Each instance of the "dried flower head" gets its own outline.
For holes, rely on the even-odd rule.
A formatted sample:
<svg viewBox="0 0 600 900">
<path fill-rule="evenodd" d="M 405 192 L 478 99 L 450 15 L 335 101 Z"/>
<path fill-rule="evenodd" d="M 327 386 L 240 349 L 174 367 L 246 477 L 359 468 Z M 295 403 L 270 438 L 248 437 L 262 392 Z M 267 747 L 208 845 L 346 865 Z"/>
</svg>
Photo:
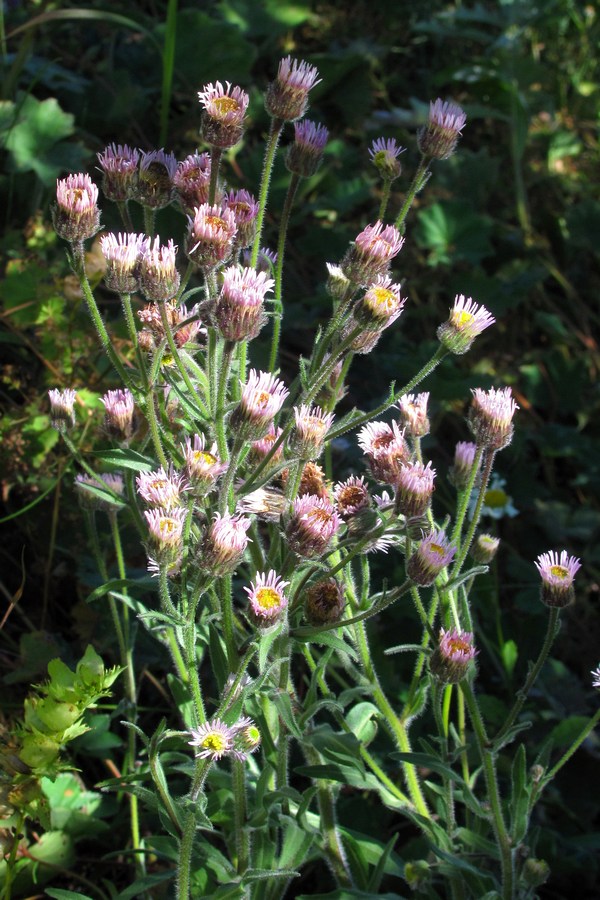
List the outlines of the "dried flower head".
<svg viewBox="0 0 600 900">
<path fill-rule="evenodd" d="M 126 145 L 117 145 L 113 143 L 107 146 L 103 152 L 96 154 L 103 173 L 102 190 L 107 199 L 117 202 L 123 202 L 132 198 L 137 173 L 137 169 L 141 153 L 137 149 L 133 149 Z"/>
<path fill-rule="evenodd" d="M 251 520 L 239 514 L 231 515 L 227 513 L 223 515 L 216 513 L 214 519 L 206 533 L 203 541 L 199 563 L 202 568 L 216 576 L 232 573 L 237 567 L 242 558 L 249 541 L 246 533 L 251 524 Z"/>
<path fill-rule="evenodd" d="M 343 589 L 339 582 L 334 578 L 327 578 L 312 584 L 307 590 L 304 605 L 305 617 L 310 624 L 315 626 L 336 623 L 341 620 L 345 606 L 345 601 Z"/>
<path fill-rule="evenodd" d="M 381 137 L 374 141 L 369 150 L 369 154 L 373 164 L 377 169 L 382 179 L 390 183 L 400 176 L 402 168 L 398 158 L 406 149 L 398 145 L 395 139 L 391 138 L 386 139 Z"/>
<path fill-rule="evenodd" d="M 213 85 L 212 83 L 205 86 L 202 92 L 197 93 L 203 107 L 202 120 L 202 136 L 209 145 L 222 149 L 230 148 L 238 144 L 243 135 L 245 116 L 249 101 L 249 95 L 238 86 L 234 86 L 227 82 L 225 87 L 218 81 Z"/>
<path fill-rule="evenodd" d="M 198 749 L 195 755 L 200 758 L 218 760 L 232 752 L 234 748 L 235 730 L 216 717 L 209 721 L 190 731 L 192 740 L 187 743 Z"/>
<path fill-rule="evenodd" d="M 159 302 L 163 302 L 172 298 L 176 295 L 180 285 L 180 276 L 176 266 L 177 247 L 171 239 L 166 245 L 161 246 L 160 239 L 157 235 L 152 244 L 145 245 L 139 264 L 139 284 L 141 290 L 148 300 Z"/>
<path fill-rule="evenodd" d="M 172 153 L 168 154 L 162 149 L 149 152 L 143 152 L 141 158 L 134 191 L 134 198 L 141 204 L 150 209 L 159 209 L 169 205 L 174 195 L 173 180 L 177 167 L 177 160 Z"/>
<path fill-rule="evenodd" d="M 466 122 L 466 114 L 459 106 L 451 102 L 445 102 L 438 98 L 435 102 L 430 102 L 429 114 L 427 124 L 419 130 L 417 139 L 419 149 L 423 156 L 429 159 L 447 159 L 454 152 L 463 128 Z"/>
<path fill-rule="evenodd" d="M 286 534 L 290 549 L 302 557 L 309 558 L 320 556 L 326 551 L 331 540 L 337 531 L 340 523 L 340 519 L 333 505 L 329 499 L 308 494 L 304 494 L 294 501 L 293 510 L 286 529 Z"/>
<path fill-rule="evenodd" d="M 368 508 L 371 502 L 368 488 L 363 476 L 358 477 L 353 475 L 349 477 L 346 481 L 339 483 L 334 487 L 334 497 L 339 514 L 344 519 L 354 516 L 360 511 Z"/>
<path fill-rule="evenodd" d="M 484 306 L 480 306 L 471 299 L 461 295 L 457 295 L 453 306 L 450 310 L 448 321 L 440 326 L 437 331 L 437 335 L 442 345 L 451 352 L 457 355 L 462 355 L 468 351 L 476 337 L 484 330 L 494 323 L 495 319 Z"/>
<path fill-rule="evenodd" d="M 274 281 L 265 274 L 250 268 L 242 268 L 238 266 L 230 266 L 223 273 L 223 285 L 216 304 L 215 317 L 222 336 L 229 341 L 251 340 L 258 335 L 266 320 L 264 309 L 265 294 L 273 289 Z"/>
<path fill-rule="evenodd" d="M 182 447 L 185 463 L 184 470 L 186 478 L 194 490 L 195 496 L 202 496 L 211 490 L 219 477 L 227 470 L 229 464 L 221 462 L 218 453 L 216 441 L 208 451 L 206 448 L 206 440 L 204 435 L 195 434 L 192 438 L 188 438 Z"/>
<path fill-rule="evenodd" d="M 215 205 L 204 204 L 194 210 L 194 217 L 188 217 L 188 232 L 186 238 L 186 253 L 189 259 L 204 271 L 209 271 L 227 260 L 231 255 L 237 228 L 233 211 L 227 208 Z"/>
<path fill-rule="evenodd" d="M 253 515 L 264 521 L 277 522 L 279 521 L 288 504 L 284 494 L 281 490 L 273 487 L 262 487 L 246 494 L 239 499 L 237 508 L 241 512 Z"/>
<path fill-rule="evenodd" d="M 386 274 L 391 261 L 400 251 L 404 243 L 404 239 L 394 225 L 384 225 L 380 220 L 373 225 L 368 225 L 357 237 L 342 260 L 341 267 L 347 278 L 352 282 L 356 284 L 368 285 L 375 280 L 377 276 Z"/>
<path fill-rule="evenodd" d="M 429 507 L 434 487 L 435 471 L 429 461 L 426 466 L 419 462 L 408 462 L 401 465 L 396 484 L 396 491 L 395 506 L 396 512 L 404 516 L 408 519 L 422 517 Z"/>
<path fill-rule="evenodd" d="M 513 433 L 512 419 L 515 411 L 519 408 L 512 396 L 511 387 L 496 390 L 492 388 L 488 391 L 478 388 L 472 390 L 473 398 L 468 418 L 468 424 L 475 438 L 477 445 L 490 450 L 501 450 L 510 443 Z"/>
<path fill-rule="evenodd" d="M 109 390 L 101 399 L 105 407 L 104 427 L 107 434 L 115 440 L 121 443 L 128 443 L 134 434 L 136 425 L 135 420 L 135 405 L 132 393 L 127 389 Z"/>
<path fill-rule="evenodd" d="M 404 436 L 404 432 L 399 429 L 398 424 L 394 421 L 390 425 L 384 422 L 371 422 L 362 428 L 358 435 L 358 442 L 366 456 L 370 468 L 374 478 L 381 483 L 390 484 L 395 484 L 399 474 L 401 466 L 409 461 L 409 453 Z"/>
<path fill-rule="evenodd" d="M 138 269 L 141 256 L 148 245 L 148 241 L 143 234 L 130 233 L 117 235 L 110 233 L 103 235 L 100 239 L 100 247 L 107 264 L 104 276 L 105 284 L 109 289 L 119 293 L 130 294 L 138 289 Z"/>
<path fill-rule="evenodd" d="M 294 121 L 304 115 L 308 107 L 308 93 L 320 80 L 318 76 L 318 70 L 304 61 L 293 60 L 288 56 L 279 62 L 278 72 L 275 80 L 269 85 L 265 99 L 265 107 L 268 113 L 275 119 L 286 121 Z"/>
<path fill-rule="evenodd" d="M 75 418 L 74 405 L 76 397 L 76 391 L 72 389 L 50 389 L 48 392 L 50 403 L 50 409 L 51 423 L 53 428 L 60 432 L 64 432 L 75 426 Z"/>
<path fill-rule="evenodd" d="M 295 139 L 288 149 L 286 154 L 285 163 L 288 171 L 301 177 L 308 178 L 315 174 L 321 162 L 329 134 L 328 129 L 324 126 L 306 119 L 295 123 Z"/>
<path fill-rule="evenodd" d="M 575 576 L 581 565 L 580 560 L 574 557 L 569 557 L 565 549 L 559 554 L 553 551 L 541 554 L 535 563 L 542 581 L 541 588 L 541 598 L 543 603 L 550 607 L 563 608 L 575 601 L 575 594 L 573 585 Z"/>
<path fill-rule="evenodd" d="M 100 212 L 97 205 L 98 197 L 98 188 L 91 180 L 88 174 L 70 174 L 66 179 L 57 180 L 56 205 L 53 210 L 53 223 L 56 233 L 62 238 L 71 243 L 79 243 L 95 235 L 100 227 Z"/>
<path fill-rule="evenodd" d="M 433 675 L 444 684 L 454 684 L 460 682 L 467 676 L 472 661 L 475 657 L 477 652 L 473 645 L 473 634 L 469 632 L 462 632 L 456 629 L 446 630 L 440 629 L 439 642 L 430 659 L 430 669 Z"/>
<path fill-rule="evenodd" d="M 279 620 L 288 603 L 284 589 L 290 583 L 280 578 L 274 570 L 269 570 L 268 574 L 257 572 L 255 580 L 251 583 L 250 588 L 246 587 L 244 589 L 248 594 L 251 613 L 253 621 L 261 627 L 270 626 Z"/>
<path fill-rule="evenodd" d="M 430 424 L 427 412 L 428 401 L 430 395 L 427 391 L 416 395 L 410 394 L 402 396 L 398 402 L 401 423 L 412 437 L 419 438 L 428 434 L 430 430 Z"/>
<path fill-rule="evenodd" d="M 231 419 L 231 426 L 233 431 L 240 439 L 255 441 L 263 437 L 267 432 L 289 393 L 282 382 L 269 373 L 250 370 L 247 383 L 242 385 L 242 391 L 240 403 L 233 412 Z"/>
<path fill-rule="evenodd" d="M 416 584 L 425 587 L 431 585 L 442 570 L 450 563 L 456 552 L 456 547 L 451 545 L 444 532 L 440 530 L 425 537 L 420 543 L 417 549 L 409 558 L 406 567 L 407 576 Z"/>
<path fill-rule="evenodd" d="M 453 467 L 449 471 L 448 476 L 451 483 L 460 491 L 464 490 L 468 486 L 477 450 L 477 445 L 472 442 L 458 442 L 455 447 L 455 451 Z M 478 470 L 481 462 L 481 458 L 478 465 Z"/>
<path fill-rule="evenodd" d="M 182 208 L 187 215 L 193 215 L 194 209 L 204 204 L 208 203 L 211 172 L 211 158 L 209 152 L 189 154 L 184 161 L 179 162 L 173 177 L 173 186 Z"/>
<path fill-rule="evenodd" d="M 334 420 L 334 414 L 324 411 L 318 406 L 301 405 L 300 407 L 294 407 L 295 427 L 290 439 L 290 449 L 293 455 L 305 460 L 318 458 L 321 454 L 326 436 Z"/>
</svg>

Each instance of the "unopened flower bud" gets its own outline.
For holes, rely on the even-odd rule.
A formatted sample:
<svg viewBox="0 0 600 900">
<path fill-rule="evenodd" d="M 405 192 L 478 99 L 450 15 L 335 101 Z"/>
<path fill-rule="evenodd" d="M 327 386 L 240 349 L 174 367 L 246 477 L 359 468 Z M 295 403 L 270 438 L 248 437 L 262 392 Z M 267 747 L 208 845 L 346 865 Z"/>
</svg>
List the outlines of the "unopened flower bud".
<svg viewBox="0 0 600 900">
<path fill-rule="evenodd" d="M 242 393 L 240 402 L 234 411 L 230 421 L 232 432 L 241 440 L 256 441 L 263 437 L 267 432 L 289 393 L 283 384 L 270 373 L 258 372 L 251 370 L 246 384 L 242 386 Z"/>
<path fill-rule="evenodd" d="M 372 163 L 375 166 L 383 180 L 390 183 L 400 176 L 402 169 L 398 156 L 406 149 L 399 146 L 394 138 L 387 139 L 380 137 L 374 141 L 369 151 Z"/>
<path fill-rule="evenodd" d="M 396 489 L 395 508 L 396 512 L 402 515 L 407 519 L 417 518 L 423 516 L 429 507 L 434 487 L 435 471 L 429 461 L 426 466 L 419 462 L 409 462 L 401 466 L 395 485 Z"/>
<path fill-rule="evenodd" d="M 100 237 L 101 251 L 106 261 L 106 269 L 104 275 L 104 282 L 109 289 L 122 294 L 130 294 L 137 290 L 139 265 L 143 253 L 150 244 L 143 234 L 130 233 L 117 235 L 110 233 Z"/>
<path fill-rule="evenodd" d="M 184 212 L 188 215 L 193 215 L 194 209 L 204 204 L 208 203 L 211 172 L 211 158 L 209 152 L 190 154 L 186 159 L 179 163 L 173 178 L 173 185 L 178 199 Z"/>
<path fill-rule="evenodd" d="M 60 432 L 67 431 L 75 425 L 75 419 L 74 404 L 76 396 L 76 391 L 71 389 L 60 390 L 51 388 L 48 392 L 51 407 L 50 412 L 52 427 Z"/>
<path fill-rule="evenodd" d="M 309 120 L 305 119 L 295 123 L 295 141 L 288 149 L 285 160 L 286 167 L 291 173 L 307 178 L 315 174 L 320 164 L 329 133 L 327 128 Z"/>
<path fill-rule="evenodd" d="M 479 534 L 475 539 L 470 549 L 470 556 L 478 563 L 488 565 L 495 557 L 500 543 L 500 539 L 488 534 Z"/>
<path fill-rule="evenodd" d="M 341 267 L 346 277 L 353 283 L 366 285 L 372 282 L 380 275 L 385 275 L 391 261 L 400 251 L 404 243 L 404 239 L 393 225 L 384 225 L 380 220 L 373 225 L 369 225 L 360 233 L 343 258 Z"/>
<path fill-rule="evenodd" d="M 177 248 L 171 239 L 166 245 L 161 246 L 158 235 L 152 245 L 147 245 L 141 255 L 139 277 L 140 289 L 149 300 L 156 302 L 163 302 L 172 298 L 176 295 L 180 284 L 180 276 L 176 266 L 176 260 Z"/>
<path fill-rule="evenodd" d="M 105 414 L 104 427 L 108 436 L 121 443 L 128 443 L 135 432 L 135 407 L 133 395 L 127 388 L 108 391 L 101 399 L 105 407 Z"/>
<path fill-rule="evenodd" d="M 472 391 L 473 398 L 468 418 L 468 423 L 478 446 L 495 451 L 503 449 L 510 443 L 513 433 L 512 419 L 515 412 L 519 407 L 513 399 L 510 387 L 496 390 L 492 388 L 488 391 L 477 388 Z"/>
<path fill-rule="evenodd" d="M 169 205 L 174 195 L 173 180 L 177 167 L 177 160 L 173 154 L 168 154 L 162 149 L 142 154 L 134 191 L 134 198 L 145 207 L 156 210 Z"/>
<path fill-rule="evenodd" d="M 471 470 L 474 462 L 477 449 L 477 444 L 470 442 L 458 442 L 455 449 L 454 463 L 448 474 L 449 479 L 456 489 L 460 491 L 465 490 L 469 483 L 471 475 Z"/>
<path fill-rule="evenodd" d="M 402 396 L 398 402 L 401 424 L 405 426 L 406 430 L 412 437 L 419 438 L 428 434 L 430 430 L 430 424 L 427 413 L 427 407 L 430 394 L 427 391 L 416 395 L 410 394 Z"/>
<path fill-rule="evenodd" d="M 203 540 L 199 563 L 203 569 L 216 576 L 230 574 L 236 569 L 242 558 L 249 540 L 246 533 L 251 524 L 251 520 L 238 514 L 234 515 L 226 514 L 222 516 L 217 513 Z"/>
<path fill-rule="evenodd" d="M 529 857 L 525 862 L 523 866 L 522 873 L 523 879 L 529 887 L 538 887 L 543 884 L 548 880 L 551 870 L 546 860 Z"/>
<path fill-rule="evenodd" d="M 286 535 L 290 549 L 300 556 L 307 558 L 322 556 L 328 547 L 339 526 L 339 517 L 332 504 L 327 498 L 317 497 L 313 495 L 305 494 L 294 501 L 292 514 L 286 528 Z"/>
<path fill-rule="evenodd" d="M 415 584 L 425 587 L 430 586 L 445 567 L 450 563 L 454 556 L 457 548 L 450 544 L 443 531 L 439 531 L 430 534 L 421 541 L 417 549 L 410 557 L 406 565 L 406 572 L 408 576 Z"/>
<path fill-rule="evenodd" d="M 466 114 L 459 106 L 451 102 L 445 102 L 438 98 L 435 102 L 430 102 L 428 121 L 426 125 L 419 130 L 417 138 L 419 150 L 425 158 L 444 160 L 453 154 L 466 121 Z"/>
<path fill-rule="evenodd" d="M 334 419 L 334 414 L 322 410 L 319 406 L 311 407 L 302 404 L 300 407 L 294 407 L 295 427 L 289 442 L 290 450 L 293 455 L 302 459 L 317 459 L 322 452 L 324 441 Z"/>
<path fill-rule="evenodd" d="M 107 146 L 103 152 L 96 154 L 103 173 L 102 190 L 107 199 L 117 202 L 123 202 L 132 198 L 137 174 L 137 169 L 141 153 L 137 149 L 133 149 L 126 145 L 117 145 L 113 143 Z"/>
</svg>

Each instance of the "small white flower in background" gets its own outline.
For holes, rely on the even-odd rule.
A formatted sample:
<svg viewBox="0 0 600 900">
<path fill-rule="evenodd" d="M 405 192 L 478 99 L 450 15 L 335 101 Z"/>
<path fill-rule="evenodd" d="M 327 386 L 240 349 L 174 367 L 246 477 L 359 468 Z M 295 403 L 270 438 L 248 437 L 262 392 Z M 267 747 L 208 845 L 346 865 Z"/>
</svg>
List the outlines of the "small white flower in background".
<svg viewBox="0 0 600 900">
<path fill-rule="evenodd" d="M 485 494 L 481 514 L 483 516 L 487 516 L 494 519 L 501 519 L 505 517 L 512 518 L 519 514 L 518 509 L 514 506 L 512 497 L 508 495 L 504 489 L 507 481 L 494 473 Z M 468 510 L 469 518 L 472 519 L 478 497 L 478 491 L 474 490 L 471 497 Z"/>
</svg>

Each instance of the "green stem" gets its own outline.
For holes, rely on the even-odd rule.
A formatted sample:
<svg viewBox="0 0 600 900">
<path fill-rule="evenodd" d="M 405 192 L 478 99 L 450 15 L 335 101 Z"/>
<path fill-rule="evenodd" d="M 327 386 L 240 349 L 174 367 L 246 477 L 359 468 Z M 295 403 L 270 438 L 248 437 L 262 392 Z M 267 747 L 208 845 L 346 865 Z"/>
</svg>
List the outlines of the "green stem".
<svg viewBox="0 0 600 900">
<path fill-rule="evenodd" d="M 196 724 L 201 726 L 206 720 L 206 715 L 199 678 L 198 665 L 196 653 L 196 633 L 195 622 L 190 622 L 185 627 L 185 660 L 187 664 L 187 670 L 189 674 L 189 685 L 191 689 L 196 717 Z"/>
<path fill-rule="evenodd" d="M 542 781 L 544 786 L 552 780 L 558 772 L 570 759 L 600 721 L 600 707 L 591 719 L 583 728 L 578 736 L 567 751 L 563 755 L 560 759 L 547 774 L 543 777 Z"/>
<path fill-rule="evenodd" d="M 364 625 L 360 623 L 355 628 L 356 640 L 366 679 L 370 685 L 374 701 L 385 723 L 393 734 L 399 750 L 404 753 L 410 753 L 411 749 L 407 728 L 397 716 L 381 687 L 373 665 Z M 402 767 L 409 794 L 417 812 L 426 819 L 431 819 L 431 815 L 421 789 L 418 773 L 416 767 L 409 763 L 403 763 Z"/>
<path fill-rule="evenodd" d="M 378 217 L 381 222 L 383 222 L 389 201 L 391 190 L 392 180 L 388 179 L 384 179 L 382 191 L 382 195 Z"/>
<path fill-rule="evenodd" d="M 340 887 L 349 888 L 353 886 L 352 878 L 336 823 L 335 805 L 332 791 L 328 782 L 324 779 L 316 779 L 318 804 L 320 816 L 320 829 L 323 839 L 325 855 L 331 867 Z M 319 765 L 323 763 L 323 759 L 315 749 L 306 744 L 305 751 L 308 762 L 313 765 Z"/>
<path fill-rule="evenodd" d="M 163 449 L 157 412 L 155 405 L 155 398 L 153 390 L 149 390 L 146 396 L 145 411 L 154 448 L 157 457 L 162 467 L 168 471 L 168 461 Z"/>
<path fill-rule="evenodd" d="M 169 110 L 171 98 L 174 67 L 175 63 L 176 32 L 178 0 L 168 0 L 165 28 L 164 47 L 162 55 L 162 84 L 160 110 L 159 146 L 164 146 L 167 137 Z"/>
<path fill-rule="evenodd" d="M 364 414 L 357 419 L 353 420 L 350 427 L 354 430 L 358 429 L 362 425 L 367 423 L 380 414 L 384 412 L 400 399 L 403 395 L 409 393 L 435 369 L 448 353 L 448 352 L 441 344 L 431 358 L 408 383 L 399 390 L 395 391 L 391 399 L 388 399 L 373 410 Z M 338 430 L 332 428 L 328 435 L 328 441 L 331 441 L 337 437 L 342 435 L 348 430 L 348 426 Z"/>
<path fill-rule="evenodd" d="M 214 204 L 217 191 L 219 170 L 223 152 L 221 148 L 213 146 L 211 146 L 211 171 L 209 189 L 208 201 L 210 205 Z"/>
<path fill-rule="evenodd" d="M 459 551 L 453 565 L 451 573 L 450 580 L 455 579 L 460 572 L 465 560 L 472 542 L 480 517 L 495 458 L 495 452 L 488 452 L 481 476 L 481 483 L 472 519 Z"/>
<path fill-rule="evenodd" d="M 429 176 L 428 165 L 428 161 L 424 156 L 420 162 L 407 193 L 405 200 L 395 223 L 395 227 L 403 234 L 405 230 L 405 222 L 407 215 L 416 195 L 424 186 Z"/>
<path fill-rule="evenodd" d="M 234 807 L 234 816 L 235 838 L 237 857 L 237 871 L 241 876 L 249 866 L 250 856 L 250 835 L 246 824 L 247 812 L 245 764 L 242 760 L 232 759 L 232 780 Z"/>
<path fill-rule="evenodd" d="M 550 608 L 547 629 L 544 642 L 537 659 L 530 671 L 522 689 L 517 694 L 517 698 L 504 724 L 495 737 L 493 743 L 494 747 L 498 747 L 516 720 L 526 700 L 528 695 L 540 672 L 547 658 L 557 633 L 557 627 L 559 619 L 559 608 Z"/>
<path fill-rule="evenodd" d="M 230 672 L 237 670 L 238 657 L 234 634 L 234 622 L 232 588 L 232 575 L 223 575 L 219 580 L 217 585 L 221 607 L 223 636 L 225 641 Z"/>
<path fill-rule="evenodd" d="M 284 203 L 280 224 L 275 272 L 275 292 L 273 310 L 273 331 L 268 371 L 275 372 L 277 367 L 277 360 L 283 312 L 282 291 L 282 277 L 286 238 L 291 211 L 300 180 L 300 175 L 292 174 Z"/>
<path fill-rule="evenodd" d="M 265 153 L 259 196 L 259 208 L 256 220 L 256 231 L 252 251 L 250 266 L 255 269 L 257 263 L 268 196 L 269 188 L 275 156 L 279 140 L 284 124 L 283 120 L 273 118 L 271 122 Z M 240 368 L 240 377 L 243 377 L 243 372 Z"/>
<path fill-rule="evenodd" d="M 233 355 L 236 346 L 234 342 L 226 340 L 224 346 L 223 354 L 218 378 L 215 417 L 215 427 L 217 444 L 221 461 L 226 462 L 228 458 L 228 451 L 226 434 L 224 420 L 227 395 L 227 389 Z"/>
<path fill-rule="evenodd" d="M 20 813 L 18 821 L 14 831 L 14 835 L 10 853 L 6 860 L 6 864 L 4 888 L 2 895 L 2 900 L 11 900 L 12 892 L 13 874 L 19 845 L 25 820 L 25 813 Z"/>
<path fill-rule="evenodd" d="M 463 526 L 470 499 L 478 474 L 483 453 L 483 447 L 477 447 L 469 475 L 469 479 L 467 485 L 459 494 L 457 500 L 457 509 L 455 523 L 451 539 L 451 543 L 458 547 L 459 544 Z"/>
<path fill-rule="evenodd" d="M 172 328 L 169 322 L 165 303 L 159 303 L 161 320 L 164 332 L 171 355 L 180 373 L 190 395 L 191 400 L 196 397 L 196 388 L 192 382 L 182 360 L 173 336 Z"/>
<path fill-rule="evenodd" d="M 144 356 L 139 346 L 137 330 L 133 313 L 130 293 L 120 295 L 129 336 L 135 353 L 142 387 L 144 391 L 148 391 L 148 377 L 146 363 Z"/>
<path fill-rule="evenodd" d="M 497 781 L 493 754 L 489 748 L 489 743 L 479 708 L 471 686 L 467 681 L 462 681 L 460 687 L 465 699 L 473 727 L 485 776 L 491 815 L 491 821 L 500 855 L 502 874 L 502 900 L 513 900 L 514 867 L 510 841 L 503 815 Z"/>
<path fill-rule="evenodd" d="M 183 831 L 180 844 L 177 879 L 177 900 L 190 900 L 191 896 L 191 866 L 193 849 L 196 827 L 196 819 L 194 810 L 190 809 L 186 815 L 183 826 Z"/>
</svg>

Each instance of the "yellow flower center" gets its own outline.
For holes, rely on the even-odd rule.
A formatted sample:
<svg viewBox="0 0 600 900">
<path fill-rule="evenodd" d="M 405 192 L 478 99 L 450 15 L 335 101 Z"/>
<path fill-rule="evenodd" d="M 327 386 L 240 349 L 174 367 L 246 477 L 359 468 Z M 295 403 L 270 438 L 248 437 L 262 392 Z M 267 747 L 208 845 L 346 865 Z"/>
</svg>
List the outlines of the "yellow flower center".
<svg viewBox="0 0 600 900">
<path fill-rule="evenodd" d="M 454 312 L 451 316 L 451 322 L 458 330 L 463 330 L 469 326 L 474 320 L 474 316 L 470 313 L 464 310 L 458 312 Z"/>
<path fill-rule="evenodd" d="M 564 567 L 559 565 L 555 565 L 550 567 L 550 572 L 552 576 L 563 580 L 568 578 L 569 574 L 568 570 Z"/>
<path fill-rule="evenodd" d="M 429 550 L 441 556 L 443 556 L 445 551 L 443 547 L 442 546 L 435 543 L 431 543 L 429 546 Z"/>
<path fill-rule="evenodd" d="M 205 220 L 206 224 L 211 226 L 220 231 L 226 230 L 226 224 L 222 217 L 216 216 L 207 216 Z"/>
<path fill-rule="evenodd" d="M 195 462 L 203 462 L 209 465 L 214 465 L 217 461 L 215 456 L 206 451 L 196 451 L 193 456 Z"/>
<path fill-rule="evenodd" d="M 392 311 L 396 303 L 396 295 L 391 291 L 381 287 L 374 287 L 369 292 L 372 299 L 372 305 L 382 307 L 384 307 L 387 312 Z"/>
<path fill-rule="evenodd" d="M 330 522 L 332 518 L 331 514 L 327 510 L 316 508 L 309 512 L 307 518 L 317 521 L 324 524 Z"/>
<path fill-rule="evenodd" d="M 261 409 L 265 409 L 270 402 L 271 396 L 268 392 L 262 392 L 256 395 L 255 400 L 256 406 Z"/>
<path fill-rule="evenodd" d="M 485 494 L 485 505 L 496 510 L 507 505 L 509 497 L 502 489 L 488 489 Z"/>
<path fill-rule="evenodd" d="M 449 649 L 452 654 L 457 653 L 469 653 L 471 648 L 468 642 L 464 640 L 459 638 L 455 638 L 448 642 Z"/>
<path fill-rule="evenodd" d="M 279 606 L 281 602 L 281 599 L 277 591 L 276 592 L 273 588 L 264 587 L 257 589 L 255 597 L 256 601 L 261 608 L 265 610 L 273 609 Z"/>
<path fill-rule="evenodd" d="M 160 530 L 161 534 L 165 535 L 169 535 L 173 534 L 176 528 L 176 521 L 172 518 L 164 517 L 160 519 Z"/>
<path fill-rule="evenodd" d="M 226 742 L 222 734 L 215 732 L 211 732 L 202 741 L 202 747 L 216 754 L 222 753 L 227 749 Z"/>
<path fill-rule="evenodd" d="M 238 101 L 227 96 L 214 99 L 212 102 L 217 111 L 222 114 L 225 114 L 229 112 L 236 111 L 240 108 Z"/>
<path fill-rule="evenodd" d="M 155 490 L 159 490 L 165 487 L 168 483 L 168 481 L 164 479 L 156 479 L 150 483 L 150 487 Z"/>
</svg>

